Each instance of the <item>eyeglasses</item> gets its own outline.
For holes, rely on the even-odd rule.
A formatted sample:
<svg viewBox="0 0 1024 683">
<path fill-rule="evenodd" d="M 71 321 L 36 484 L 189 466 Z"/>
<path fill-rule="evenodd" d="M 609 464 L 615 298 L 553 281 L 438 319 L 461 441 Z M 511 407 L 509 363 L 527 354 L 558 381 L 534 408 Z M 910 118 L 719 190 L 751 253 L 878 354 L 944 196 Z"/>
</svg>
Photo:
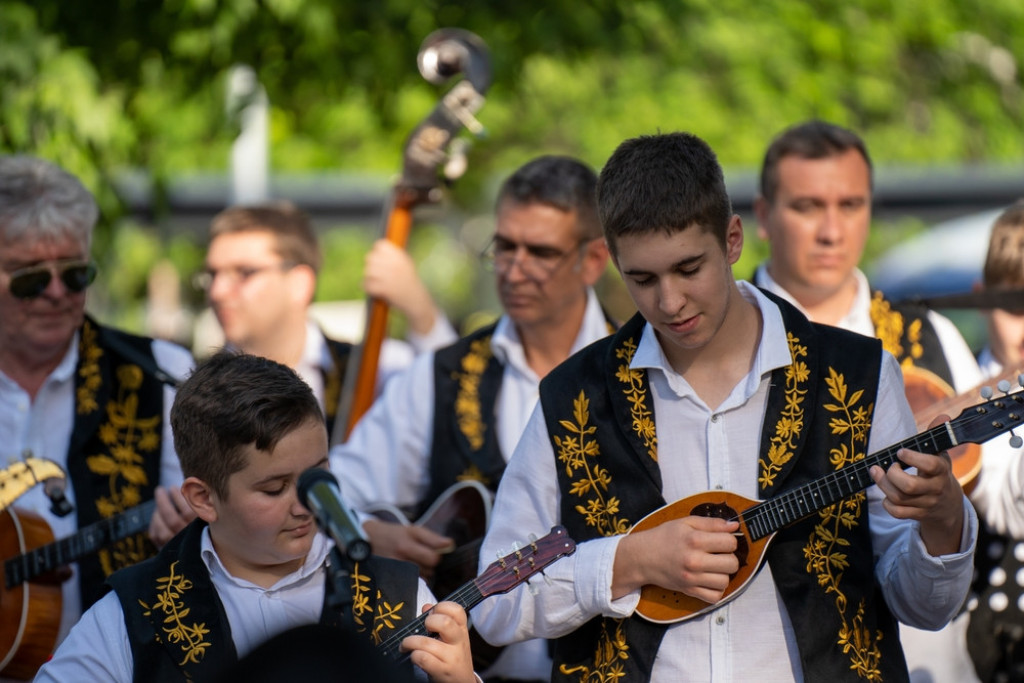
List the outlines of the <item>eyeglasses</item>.
<svg viewBox="0 0 1024 683">
<path fill-rule="evenodd" d="M 516 262 L 524 276 L 538 283 L 543 283 L 557 270 L 566 259 L 574 254 L 585 244 L 585 240 L 577 241 L 570 249 L 565 251 L 550 246 L 527 244 L 518 244 L 495 235 L 480 255 L 481 261 L 485 267 L 502 275 L 508 273 Z M 520 258 L 520 249 L 524 251 Z"/>
<path fill-rule="evenodd" d="M 197 289 L 208 293 L 217 277 L 225 277 L 234 285 L 241 285 L 260 273 L 276 269 L 285 271 L 295 267 L 295 263 L 285 261 L 277 264 L 258 266 L 244 266 L 220 269 L 208 269 L 195 274 L 193 278 L 193 285 Z"/>
<path fill-rule="evenodd" d="M 81 260 L 67 260 L 35 265 L 19 269 L 9 273 L 9 292 L 18 299 L 31 299 L 40 296 L 47 288 L 55 275 L 60 279 L 68 291 L 74 293 L 81 293 L 93 282 L 97 274 L 97 268 L 94 262 Z"/>
</svg>

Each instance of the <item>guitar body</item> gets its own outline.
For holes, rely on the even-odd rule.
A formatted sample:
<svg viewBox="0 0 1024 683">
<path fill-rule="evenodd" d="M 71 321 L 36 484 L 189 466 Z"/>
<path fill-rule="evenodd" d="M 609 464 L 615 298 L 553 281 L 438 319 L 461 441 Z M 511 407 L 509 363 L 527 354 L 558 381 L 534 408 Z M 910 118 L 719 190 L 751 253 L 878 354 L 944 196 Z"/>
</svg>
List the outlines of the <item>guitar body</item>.
<svg viewBox="0 0 1024 683">
<path fill-rule="evenodd" d="M 6 578 L 0 586 L 0 676 L 29 681 L 53 653 L 59 631 L 62 608 L 61 587 L 58 583 L 31 581 L 8 588 Z M 16 512 L 14 508 L 0 512 L 0 557 L 10 558 L 53 541 L 53 535 L 47 523 L 40 517 L 26 511 Z"/>
<path fill-rule="evenodd" d="M 414 524 L 455 540 L 453 550 L 443 554 L 430 585 L 435 595 L 447 595 L 477 576 L 479 549 L 488 526 L 492 503 L 492 494 L 483 484 L 474 480 L 459 481 L 445 490 L 442 494 Z M 385 521 L 407 525 L 411 523 L 403 513 L 393 506 L 382 505 L 368 509 L 370 513 Z"/>
<path fill-rule="evenodd" d="M 652 585 L 643 586 L 636 611 L 647 620 L 656 623 L 674 623 L 688 620 L 713 610 L 738 596 L 757 572 L 763 561 L 766 547 L 775 534 L 754 541 L 740 513 L 757 502 L 726 491 L 712 491 L 691 496 L 657 509 L 636 523 L 628 533 L 633 533 L 650 529 L 669 521 L 691 516 L 716 517 L 726 519 L 739 519 L 740 526 L 737 532 L 738 544 L 736 554 L 740 563 L 739 571 L 732 576 L 722 599 L 715 603 L 709 603 L 680 592 Z"/>
</svg>

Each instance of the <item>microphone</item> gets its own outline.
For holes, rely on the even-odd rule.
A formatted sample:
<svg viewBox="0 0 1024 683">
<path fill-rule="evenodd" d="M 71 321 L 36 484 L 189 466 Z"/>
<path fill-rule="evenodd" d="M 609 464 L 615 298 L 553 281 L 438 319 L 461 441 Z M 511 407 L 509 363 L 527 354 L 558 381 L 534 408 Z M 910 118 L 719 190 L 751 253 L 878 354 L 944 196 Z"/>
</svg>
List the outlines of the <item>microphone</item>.
<svg viewBox="0 0 1024 683">
<path fill-rule="evenodd" d="M 320 468 L 309 468 L 299 476 L 297 487 L 300 502 L 312 512 L 319 526 L 331 536 L 339 550 L 347 555 L 350 560 L 357 562 L 367 559 L 371 553 L 371 546 L 354 513 L 343 503 L 336 477 L 327 470 Z"/>
</svg>

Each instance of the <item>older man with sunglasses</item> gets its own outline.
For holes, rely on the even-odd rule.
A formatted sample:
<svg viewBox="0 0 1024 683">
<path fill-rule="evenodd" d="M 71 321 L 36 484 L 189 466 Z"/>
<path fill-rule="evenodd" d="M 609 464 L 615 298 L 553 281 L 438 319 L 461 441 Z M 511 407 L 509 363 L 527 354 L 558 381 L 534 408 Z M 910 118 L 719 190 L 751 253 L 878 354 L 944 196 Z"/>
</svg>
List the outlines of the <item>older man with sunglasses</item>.
<svg viewBox="0 0 1024 683">
<path fill-rule="evenodd" d="M 356 426 L 347 442 L 332 450 L 331 467 L 340 474 L 347 501 L 365 509 L 384 503 L 409 511 L 417 518 L 457 483 L 473 479 L 494 492 L 504 469 L 537 398 L 540 379 L 574 352 L 609 333 L 613 328 L 591 288 L 606 270 L 608 257 L 596 211 L 594 171 L 574 158 L 544 155 L 527 163 L 504 181 L 496 201 L 496 232 L 481 258 L 493 272 L 504 315 L 496 322 L 436 352 L 421 354 L 408 370 L 390 380 L 382 396 Z M 430 576 L 454 541 L 422 526 L 409 526 L 373 519 L 363 523 L 376 553 L 416 562 Z M 550 664 L 546 642 L 536 640 L 509 646 L 489 668 L 477 661 L 485 680 L 549 680 Z M 482 650 L 474 644 L 475 658 Z"/>
<path fill-rule="evenodd" d="M 189 352 L 179 346 L 110 329 L 85 314 L 86 290 L 98 274 L 89 252 L 98 209 L 94 198 L 78 179 L 50 162 L 27 156 L 0 156 L 0 468 L 27 457 L 54 461 L 66 471 L 63 487 L 35 486 L 16 500 L 19 516 L 39 515 L 58 539 L 69 537 L 85 526 L 133 509 L 153 498 L 159 486 L 164 503 L 150 521 L 150 537 L 160 544 L 189 521 L 172 502 L 183 476 L 173 446 L 168 416 L 173 397 L 173 378 L 183 378 L 194 364 Z M 144 532 L 121 539 L 71 565 L 71 578 L 64 581 L 58 643 L 84 610 L 103 593 L 104 575 L 146 557 L 152 549 Z"/>
</svg>

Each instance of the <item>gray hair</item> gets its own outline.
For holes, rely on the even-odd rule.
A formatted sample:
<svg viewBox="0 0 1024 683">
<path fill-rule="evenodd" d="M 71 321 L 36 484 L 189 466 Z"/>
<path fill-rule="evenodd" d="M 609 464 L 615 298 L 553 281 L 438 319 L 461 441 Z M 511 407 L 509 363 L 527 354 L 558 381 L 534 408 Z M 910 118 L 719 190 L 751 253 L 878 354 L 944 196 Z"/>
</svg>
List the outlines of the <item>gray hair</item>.
<svg viewBox="0 0 1024 683">
<path fill-rule="evenodd" d="M 32 156 L 16 155 L 12 156 L 0 156 L 0 241 L 12 242 L 27 238 L 34 241 L 70 238 L 78 240 L 85 249 L 89 249 L 93 229 L 98 219 L 99 211 L 95 199 L 78 178 L 50 162 Z"/>
</svg>

